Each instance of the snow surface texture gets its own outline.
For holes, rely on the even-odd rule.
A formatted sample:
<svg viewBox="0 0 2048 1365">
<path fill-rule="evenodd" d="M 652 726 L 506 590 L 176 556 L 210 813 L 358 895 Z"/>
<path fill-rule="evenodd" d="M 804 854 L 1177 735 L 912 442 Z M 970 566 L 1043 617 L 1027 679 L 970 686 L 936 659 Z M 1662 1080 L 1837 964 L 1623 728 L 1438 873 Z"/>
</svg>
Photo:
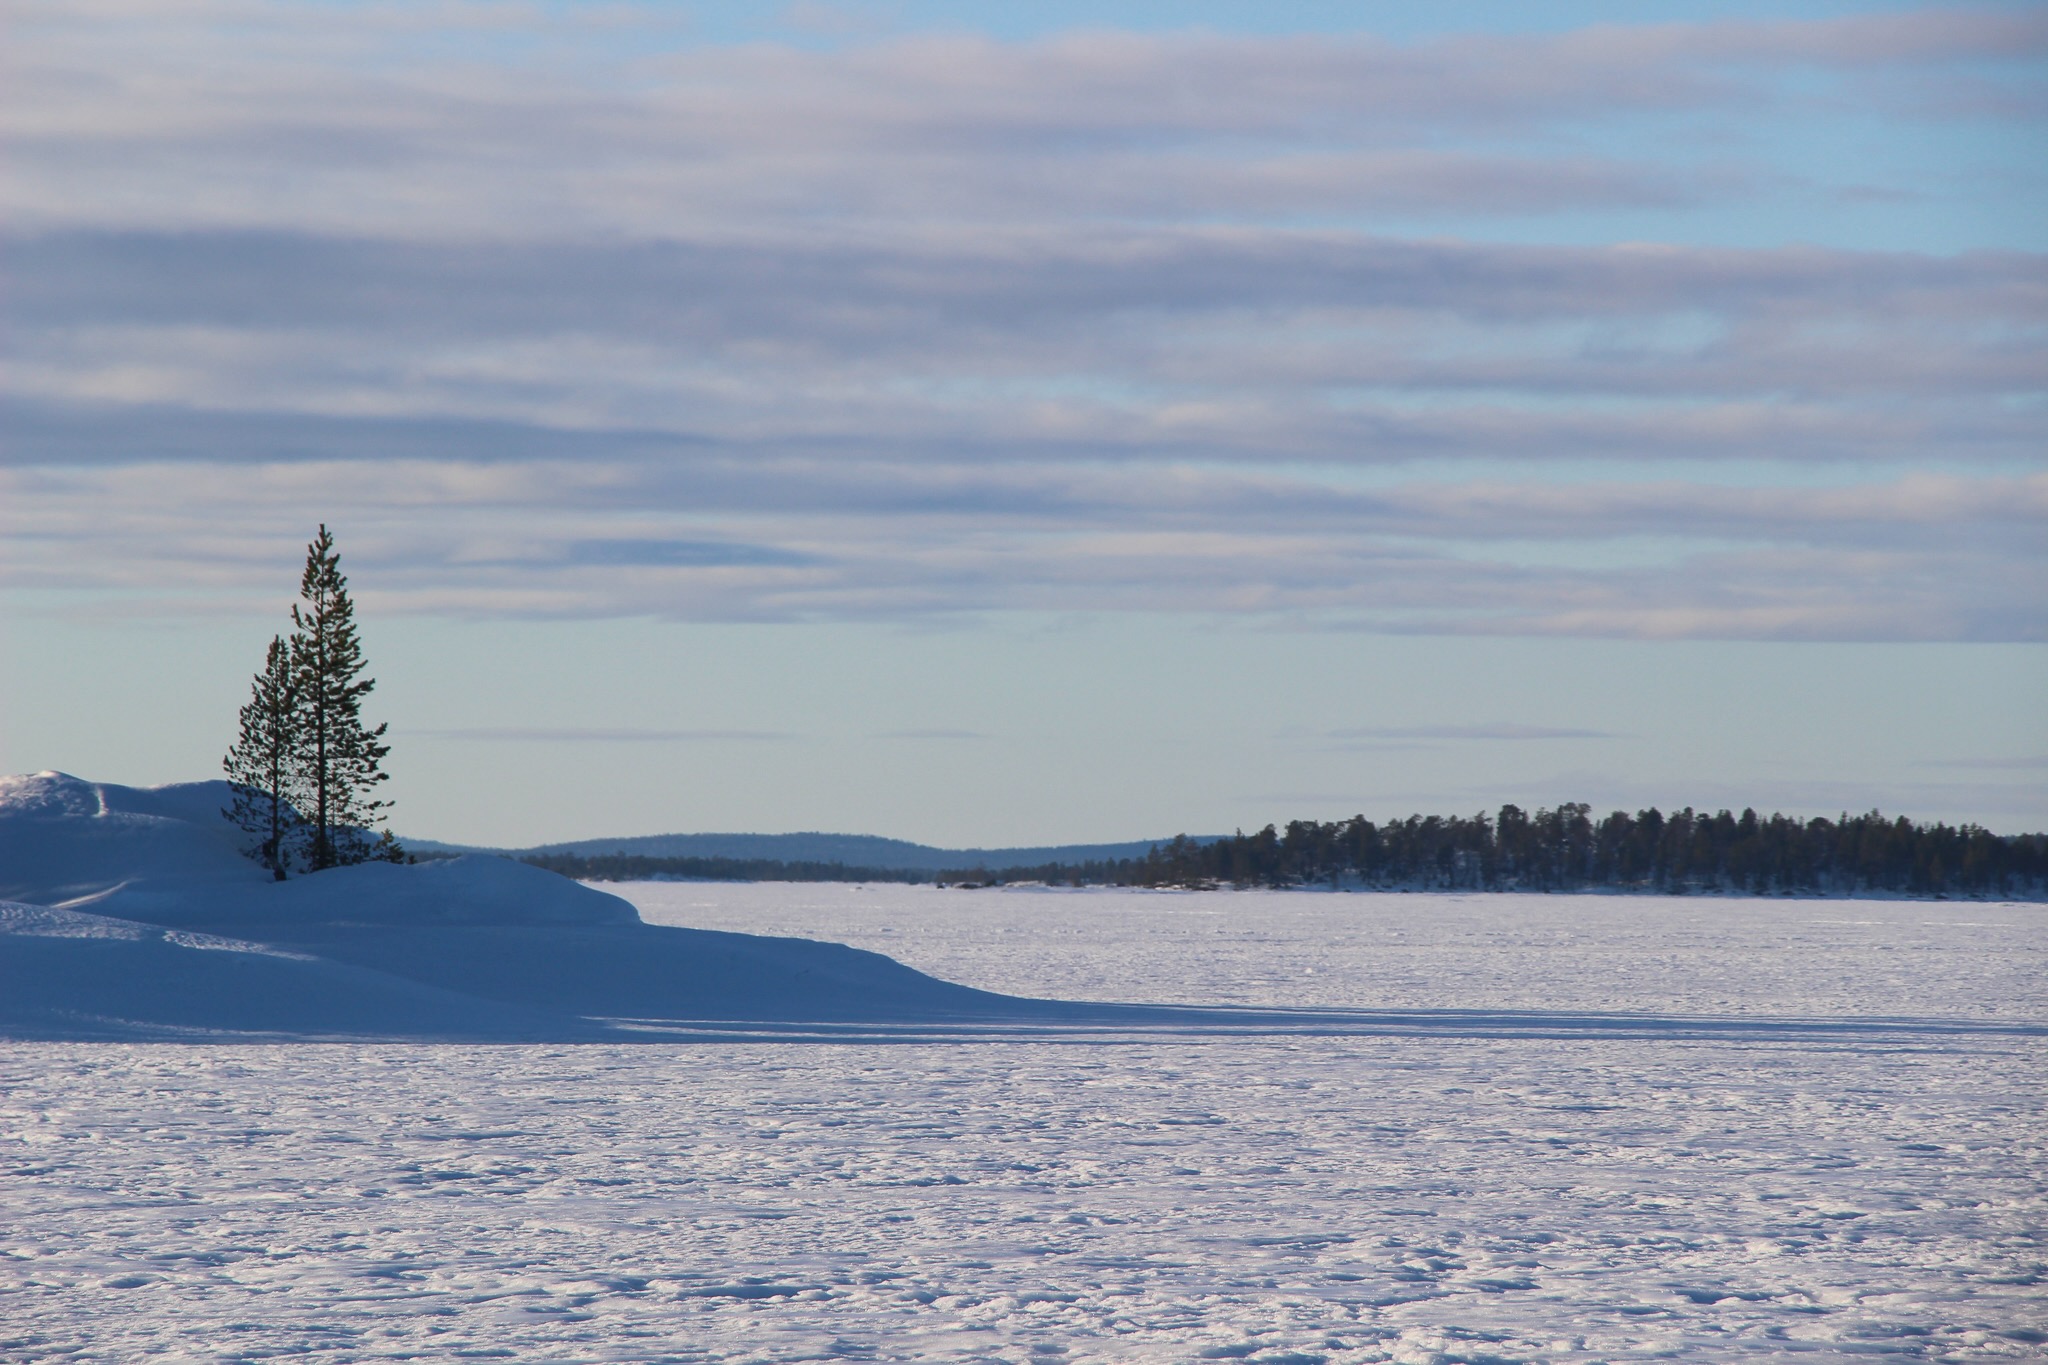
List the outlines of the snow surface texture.
<svg viewBox="0 0 2048 1365">
<path fill-rule="evenodd" d="M 2040 1359 L 2048 1342 L 2043 1000 L 2048 911 L 2037 905 L 1704 901 L 1592 898 L 1096 893 L 665 884 L 623 887 L 650 920 L 846 939 L 982 987 L 1079 997 L 1407 1010 L 1381 1033 L 1082 1032 L 978 1042 L 529 1046 L 12 1044 L 0 1057 L 0 1352 L 7 1359 L 725 1361 L 857 1360 L 1474 1362 L 1627 1360 Z M 1644 1028 L 1601 1031 L 1585 1018 L 1640 1010 Z"/>
<path fill-rule="evenodd" d="M 1018 888 L 999 893 L 876 885 L 674 883 L 613 884 L 651 922 L 769 934 L 819 935 L 887 954 L 921 971 L 995 991 L 1070 999 L 1293 1007 L 1579 1012 L 1619 1011 L 1705 1019 L 1719 1016 L 2003 1020 L 2048 1024 L 2048 907 L 2041 904 L 1590 895 L 1108 892 Z"/>
</svg>

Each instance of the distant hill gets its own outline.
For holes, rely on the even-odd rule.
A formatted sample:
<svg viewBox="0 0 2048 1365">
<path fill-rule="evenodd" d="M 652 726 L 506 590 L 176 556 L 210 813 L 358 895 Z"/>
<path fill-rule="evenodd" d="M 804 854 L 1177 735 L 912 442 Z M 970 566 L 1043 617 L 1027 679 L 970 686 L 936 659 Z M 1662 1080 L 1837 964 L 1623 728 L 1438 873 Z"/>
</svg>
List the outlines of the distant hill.
<svg viewBox="0 0 2048 1365">
<path fill-rule="evenodd" d="M 557 854 L 591 857 L 618 855 L 654 858 L 711 858 L 790 863 L 838 864 L 875 870 L 940 872 L 980 868 L 997 869 L 1140 858 L 1166 839 L 1099 844 L 1000 848 L 947 849 L 876 836 L 808 832 L 785 834 L 707 833 L 585 839 L 514 850 L 490 850 L 518 857 Z M 408 838 L 406 847 L 423 852 L 485 851 Z"/>
</svg>

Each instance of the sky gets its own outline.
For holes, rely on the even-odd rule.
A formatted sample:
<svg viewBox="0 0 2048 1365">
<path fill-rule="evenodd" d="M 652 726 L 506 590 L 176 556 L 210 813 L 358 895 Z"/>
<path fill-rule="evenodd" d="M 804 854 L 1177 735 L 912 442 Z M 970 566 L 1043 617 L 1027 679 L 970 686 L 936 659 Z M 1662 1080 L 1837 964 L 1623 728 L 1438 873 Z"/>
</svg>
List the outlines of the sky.
<svg viewBox="0 0 2048 1365">
<path fill-rule="evenodd" d="M 359 609 L 401 834 L 497 845 L 656 832 L 832 830 L 979 847 L 1213 833 L 1289 820 L 1557 805 L 1863 811 L 2048 829 L 2048 8 L 1844 3 L 725 4 L 15 0 L 0 61 L 0 768 L 145 784 L 213 777 L 318 524 L 333 528 Z"/>
</svg>

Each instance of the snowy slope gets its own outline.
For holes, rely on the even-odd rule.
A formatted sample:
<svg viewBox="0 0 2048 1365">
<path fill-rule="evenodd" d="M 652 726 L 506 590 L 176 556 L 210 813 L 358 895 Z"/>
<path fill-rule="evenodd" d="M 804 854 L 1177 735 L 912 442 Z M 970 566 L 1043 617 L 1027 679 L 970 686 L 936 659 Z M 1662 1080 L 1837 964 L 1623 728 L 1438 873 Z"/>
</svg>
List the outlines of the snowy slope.
<svg viewBox="0 0 2048 1365">
<path fill-rule="evenodd" d="M 267 945 L 66 910 L 0 902 L 0 1035 L 15 1038 L 211 1040 L 261 1040 L 264 1036 L 464 1039 L 478 1041 L 536 1040 L 602 1032 L 538 1011 L 486 1003 L 449 991 Z"/>
</svg>

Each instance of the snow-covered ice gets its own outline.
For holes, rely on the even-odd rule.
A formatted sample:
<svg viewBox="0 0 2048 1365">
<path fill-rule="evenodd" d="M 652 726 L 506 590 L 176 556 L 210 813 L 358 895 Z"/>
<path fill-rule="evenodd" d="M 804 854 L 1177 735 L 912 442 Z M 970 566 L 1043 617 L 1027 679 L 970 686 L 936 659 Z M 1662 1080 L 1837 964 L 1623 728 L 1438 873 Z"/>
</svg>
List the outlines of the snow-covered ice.
<svg viewBox="0 0 2048 1365">
<path fill-rule="evenodd" d="M 21 1360 L 739 1360 L 1500 1361 L 2040 1358 L 2048 1341 L 2048 1162 L 2042 1155 L 2048 911 L 2037 905 L 1514 897 L 978 892 L 899 887 L 656 884 L 619 887 L 652 921 L 839 939 L 972 986 L 1068 998 L 1410 1011 L 1400 1029 L 1224 1034 L 1168 1028 L 869 1042 L 425 1046 L 14 1043 L 0 1051 L 0 1352 Z M 1643 1028 L 1577 1029 L 1573 1019 L 1642 1017 Z"/>
<path fill-rule="evenodd" d="M 616 885 L 649 921 L 762 934 L 821 937 L 877 951 L 944 979 L 1026 996 L 1269 1007 L 1627 1011 L 1696 1016 L 1901 1017 L 2048 1022 L 2048 905 L 2019 903 L 1534 895 L 1333 894 L 1321 892 L 971 891 L 880 885 L 667 883 Z"/>
</svg>

